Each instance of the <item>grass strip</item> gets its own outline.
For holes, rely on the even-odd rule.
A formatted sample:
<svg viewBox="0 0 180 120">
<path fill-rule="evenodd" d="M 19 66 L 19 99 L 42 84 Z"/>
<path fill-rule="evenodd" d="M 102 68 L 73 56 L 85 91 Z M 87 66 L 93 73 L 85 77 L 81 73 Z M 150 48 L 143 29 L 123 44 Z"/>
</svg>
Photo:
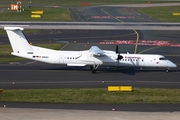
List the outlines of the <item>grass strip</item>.
<svg viewBox="0 0 180 120">
<path fill-rule="evenodd" d="M 32 7 L 28 7 L 26 6 L 29 1 L 24 1 L 22 2 L 27 4 L 23 7 L 24 11 L 22 12 L 10 11 L 12 10 L 5 9 L 1 12 L 0 13 L 0 21 L 72 21 L 71 11 L 70 13 L 69 9 L 60 7 L 45 7 L 48 6 L 67 6 L 75 5 L 80 6 L 82 2 L 83 1 L 78 0 L 72 1 L 68 0 L 64 1 L 65 0 L 59 0 L 45 1 L 43 0 L 33 1 Z M 168 22 L 179 22 L 179 16 L 173 16 L 172 13 L 174 12 L 178 12 L 180 11 L 180 7 L 178 6 L 173 6 L 167 7 L 169 6 L 165 7 L 154 7 L 148 8 L 150 7 L 142 8 L 138 9 L 139 12 L 147 15 L 156 19 Z M 130 0 L 89 0 L 90 5 L 94 5 L 115 4 L 124 4 L 137 3 L 135 4 L 141 3 L 145 3 L 148 1 L 144 0 L 137 0 L 139 1 Z M 44 13 L 41 18 L 31 18 L 31 11 L 35 11 L 36 10 L 42 10 L 45 12 Z M 180 2 L 178 1 L 156 0 L 151 0 L 151 3 L 161 3 L 166 2 L 164 3 Z M 11 1 L 7 2 L 0 3 L 10 5 Z M 41 7 L 37 7 L 38 4 Z"/>
<path fill-rule="evenodd" d="M 48 8 L 42 7 L 44 8 L 35 7 L 33 8 L 24 8 L 24 11 L 22 12 L 13 11 L 5 9 L 3 12 L 0 12 L 0 21 L 72 21 L 72 19 L 71 14 L 69 10 L 65 8 Z M 33 18 L 31 17 L 31 13 L 32 11 L 36 11 L 37 10 L 43 10 L 44 12 L 45 13 L 41 15 L 41 18 Z"/>
<path fill-rule="evenodd" d="M 139 8 L 138 11 L 139 12 L 143 14 L 145 14 L 153 18 L 155 18 L 162 21 L 169 22 L 180 22 L 180 16 L 173 16 L 173 13 L 180 13 L 180 7 L 178 6 L 167 6 L 165 7 L 151 7 L 143 8 Z"/>
<path fill-rule="evenodd" d="M 11 55 L 12 49 L 10 45 L 0 45 L 0 62 L 10 62 L 21 61 L 26 60 L 28 59 L 18 57 Z M 59 44 L 53 43 L 55 44 L 35 44 L 35 46 L 43 47 L 51 49 L 57 50 L 61 49 L 64 45 L 65 44 Z"/>
<path fill-rule="evenodd" d="M 134 88 L 134 92 L 108 92 L 106 88 L 74 88 L 70 89 L 30 89 L 8 90 L 4 90 L 4 93 L 0 95 L 0 101 L 3 102 L 36 102 L 57 103 L 73 103 L 92 104 L 127 104 L 138 103 L 167 104 L 179 104 L 180 102 L 180 89 L 170 89 L 150 88 Z"/>
<path fill-rule="evenodd" d="M 47 0 L 24 0 L 22 1 L 22 5 L 31 6 L 42 6 L 40 5 L 45 6 L 81 6 L 81 2 L 89 2 L 91 6 L 92 5 L 99 5 L 116 4 L 138 4 L 142 3 L 144 4 L 148 1 L 150 1 L 152 3 L 167 3 L 180 2 L 177 0 L 172 0 L 174 1 L 170 0 L 90 0 L 86 1 L 78 0 L 49 0 L 51 1 Z M 0 4 L 1 7 L 9 7 L 10 5 L 10 3 L 14 3 L 15 5 L 16 1 L 8 0 L 4 1 L 1 1 Z M 31 1 L 31 3 L 29 2 Z"/>
<path fill-rule="evenodd" d="M 27 34 L 28 33 L 41 33 L 49 31 L 50 30 L 38 29 L 25 29 L 24 28 L 23 33 Z M 3 29 L 5 28 L 1 29 L 0 30 L 0 35 L 7 35 L 6 31 Z"/>
</svg>

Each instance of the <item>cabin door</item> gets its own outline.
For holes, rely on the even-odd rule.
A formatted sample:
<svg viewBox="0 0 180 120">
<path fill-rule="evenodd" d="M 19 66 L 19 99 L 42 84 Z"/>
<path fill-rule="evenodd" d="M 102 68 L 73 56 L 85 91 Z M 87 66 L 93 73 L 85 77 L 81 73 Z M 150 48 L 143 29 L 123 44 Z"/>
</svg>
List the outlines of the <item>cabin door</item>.
<svg viewBox="0 0 180 120">
<path fill-rule="evenodd" d="M 60 60 L 59 61 L 60 63 L 64 63 L 64 56 L 60 56 Z"/>
</svg>

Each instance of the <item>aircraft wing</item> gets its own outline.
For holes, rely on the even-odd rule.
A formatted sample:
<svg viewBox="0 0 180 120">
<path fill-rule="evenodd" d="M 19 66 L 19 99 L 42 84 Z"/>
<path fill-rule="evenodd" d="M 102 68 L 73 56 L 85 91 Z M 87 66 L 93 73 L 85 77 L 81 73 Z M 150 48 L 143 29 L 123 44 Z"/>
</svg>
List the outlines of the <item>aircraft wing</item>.
<svg viewBox="0 0 180 120">
<path fill-rule="evenodd" d="M 93 53 L 94 56 L 104 56 L 105 55 L 103 49 L 102 51 L 99 47 L 95 46 L 93 46 L 88 50 L 92 53 Z"/>
</svg>

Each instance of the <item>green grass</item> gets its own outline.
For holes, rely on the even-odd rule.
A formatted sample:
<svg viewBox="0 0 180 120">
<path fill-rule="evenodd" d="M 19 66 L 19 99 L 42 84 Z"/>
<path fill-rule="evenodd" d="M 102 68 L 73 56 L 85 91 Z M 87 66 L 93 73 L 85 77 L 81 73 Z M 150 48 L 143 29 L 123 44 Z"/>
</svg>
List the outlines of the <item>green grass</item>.
<svg viewBox="0 0 180 120">
<path fill-rule="evenodd" d="M 10 45 L 0 45 L 0 62 L 12 62 L 26 60 L 28 59 L 18 57 L 11 55 L 12 49 Z M 38 46 L 52 49 L 57 50 L 61 49 L 64 45 L 65 44 L 38 44 L 34 46 Z"/>
<path fill-rule="evenodd" d="M 170 104 L 179 104 L 180 102 L 180 89 L 170 89 L 150 88 L 134 88 L 134 92 L 108 92 L 106 88 L 73 88 L 71 89 L 37 89 L 17 90 L 4 90 L 4 94 L 0 94 L 0 101 L 15 102 L 36 102 L 57 103 L 73 103 L 94 104 L 124 104 L 137 103 L 141 103 Z"/>
<path fill-rule="evenodd" d="M 35 7 L 37 8 L 24 8 L 26 9 L 22 12 L 18 12 L 9 10 L 5 10 L 4 12 L 0 12 L 0 21 L 72 21 L 72 19 L 71 14 L 69 10 L 65 8 L 39 8 Z M 43 16 L 42 14 L 41 17 L 42 18 L 31 18 L 31 11 L 35 11 L 36 10 L 43 10 L 44 12 Z"/>
<path fill-rule="evenodd" d="M 31 0 L 32 1 L 31 6 L 36 5 L 41 5 L 58 6 L 80 6 L 81 4 L 81 2 L 89 2 L 91 6 L 92 5 L 99 5 L 116 4 L 131 4 L 136 3 L 134 4 L 142 3 L 146 3 L 147 1 L 151 1 L 152 3 L 156 3 L 173 2 L 180 2 L 177 0 L 172 0 L 174 1 L 170 0 L 90 0 L 86 1 L 80 0 L 49 0 L 51 1 L 47 0 Z M 16 1 L 10 0 L 0 1 L 0 6 L 6 7 L 4 6 L 9 7 L 10 5 L 10 3 L 16 3 Z M 31 4 L 28 4 L 30 0 L 24 0 L 22 2 L 22 3 L 25 7 L 25 5 L 27 6 Z"/>
<path fill-rule="evenodd" d="M 40 29 L 42 30 L 38 29 L 24 29 L 23 33 L 39 33 L 49 31 L 47 30 Z M 0 29 L 0 35 L 2 35 L 6 34 L 6 31 L 4 29 Z"/>
<path fill-rule="evenodd" d="M 26 59 L 18 57 L 11 55 L 12 49 L 10 45 L 0 45 L 0 62 L 10 62 L 19 61 L 26 60 Z"/>
<path fill-rule="evenodd" d="M 167 7 L 158 7 L 142 8 L 138 9 L 138 13 L 139 11 L 140 13 L 145 14 L 153 18 L 155 18 L 162 21 L 169 22 L 180 22 L 180 16 L 175 16 L 171 15 L 175 12 L 176 12 L 180 13 L 180 6 L 171 6 Z"/>
<path fill-rule="evenodd" d="M 44 6 L 75 6 L 80 6 L 81 2 L 84 2 L 80 0 L 56 0 L 46 1 L 42 0 L 32 1 L 32 5 L 29 9 L 27 2 L 28 4 L 29 0 L 24 0 L 23 3 L 23 8 L 26 10 L 22 12 L 18 12 L 5 9 L 3 12 L 0 12 L 0 21 L 72 21 L 72 17 L 70 12 L 69 9 L 65 8 L 58 8 L 56 7 L 48 8 Z M 142 8 L 138 10 L 138 11 L 142 13 L 158 19 L 163 21 L 174 22 L 179 22 L 179 16 L 172 16 L 172 13 L 175 12 L 179 12 L 180 8 L 180 7 L 176 7 L 172 6 L 174 7 L 162 7 Z M 114 4 L 124 4 L 137 3 L 135 4 L 141 3 L 145 3 L 148 1 L 146 0 L 137 0 L 139 1 L 131 0 L 89 0 L 90 5 L 95 5 Z M 33 10 L 42 10 L 44 11 L 44 15 L 43 13 L 42 18 L 31 18 L 31 11 L 35 11 Z M 164 0 L 150 0 L 152 4 L 153 3 L 158 3 L 167 2 L 165 3 L 174 2 L 180 2 L 180 1 L 174 0 L 176 1 Z M 10 6 L 11 0 L 6 0 L 8 1 L 0 2 L 0 6 L 6 5 L 6 8 Z M 39 7 L 35 6 L 37 5 L 41 6 Z"/>
</svg>

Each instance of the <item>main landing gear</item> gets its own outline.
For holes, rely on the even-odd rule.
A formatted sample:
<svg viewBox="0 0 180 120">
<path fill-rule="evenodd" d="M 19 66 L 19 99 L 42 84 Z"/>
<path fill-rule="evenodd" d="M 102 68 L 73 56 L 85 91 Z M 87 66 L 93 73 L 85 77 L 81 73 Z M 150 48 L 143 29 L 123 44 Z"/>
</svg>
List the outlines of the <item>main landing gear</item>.
<svg viewBox="0 0 180 120">
<path fill-rule="evenodd" d="M 97 68 L 100 66 L 98 65 L 94 65 L 90 67 L 91 71 L 91 72 L 95 74 L 97 70 Z"/>
</svg>

